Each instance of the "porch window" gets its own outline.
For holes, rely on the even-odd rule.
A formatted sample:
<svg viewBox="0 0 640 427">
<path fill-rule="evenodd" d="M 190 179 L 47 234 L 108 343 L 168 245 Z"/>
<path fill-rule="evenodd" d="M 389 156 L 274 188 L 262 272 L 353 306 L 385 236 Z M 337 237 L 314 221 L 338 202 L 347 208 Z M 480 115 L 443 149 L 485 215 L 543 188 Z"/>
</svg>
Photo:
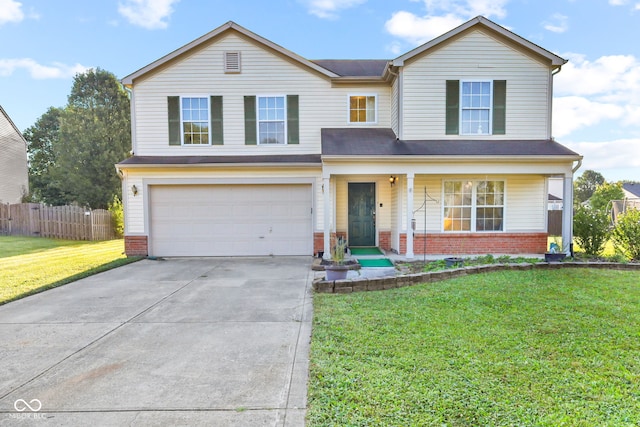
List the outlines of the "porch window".
<svg viewBox="0 0 640 427">
<path fill-rule="evenodd" d="M 376 95 L 349 95 L 349 123 L 373 123 L 377 122 L 376 111 L 377 98 Z"/>
<path fill-rule="evenodd" d="M 504 205 L 504 181 L 463 181 L 445 181 L 443 190 L 444 196 L 443 216 L 444 220 L 443 231 L 468 231 L 472 232 L 493 231 L 503 231 Z"/>
</svg>

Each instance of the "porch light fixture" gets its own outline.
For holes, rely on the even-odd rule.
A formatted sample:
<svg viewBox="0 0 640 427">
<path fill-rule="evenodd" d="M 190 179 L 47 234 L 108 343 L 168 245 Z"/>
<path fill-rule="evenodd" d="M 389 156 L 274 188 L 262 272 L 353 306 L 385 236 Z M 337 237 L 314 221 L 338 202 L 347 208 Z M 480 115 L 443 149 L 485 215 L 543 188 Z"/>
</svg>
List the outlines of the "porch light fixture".
<svg viewBox="0 0 640 427">
<path fill-rule="evenodd" d="M 136 185 L 132 185 L 131 189 L 134 196 L 136 196 L 138 193 L 138 189 Z"/>
<path fill-rule="evenodd" d="M 391 175 L 389 179 L 390 185 L 392 187 L 394 186 L 398 179 L 398 177 L 396 176 Z"/>
</svg>

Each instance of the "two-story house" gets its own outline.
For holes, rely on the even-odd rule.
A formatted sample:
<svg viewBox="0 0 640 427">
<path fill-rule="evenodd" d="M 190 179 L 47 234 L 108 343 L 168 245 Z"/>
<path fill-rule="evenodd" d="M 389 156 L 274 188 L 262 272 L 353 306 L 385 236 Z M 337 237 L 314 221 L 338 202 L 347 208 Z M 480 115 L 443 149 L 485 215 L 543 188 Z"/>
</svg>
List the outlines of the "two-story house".
<svg viewBox="0 0 640 427">
<path fill-rule="evenodd" d="M 27 143 L 22 134 L 15 125 L 3 108 L 0 105 L 0 203 L 20 203 L 24 195 L 28 194 L 28 174 Z"/>
<path fill-rule="evenodd" d="M 336 236 L 344 236 L 350 246 L 376 246 L 412 257 L 416 254 L 543 253 L 547 246 L 547 179 L 552 176 L 564 178 L 564 193 L 571 200 L 573 172 L 582 157 L 553 140 L 551 130 L 553 76 L 567 61 L 481 16 L 393 60 L 308 60 L 232 22 L 218 28 L 122 79 L 132 94 L 133 156 L 116 165 L 123 182 L 126 254 L 133 255 L 176 256 L 310 255 L 329 250 Z M 571 241 L 571 211 L 564 212 L 564 242 Z"/>
</svg>

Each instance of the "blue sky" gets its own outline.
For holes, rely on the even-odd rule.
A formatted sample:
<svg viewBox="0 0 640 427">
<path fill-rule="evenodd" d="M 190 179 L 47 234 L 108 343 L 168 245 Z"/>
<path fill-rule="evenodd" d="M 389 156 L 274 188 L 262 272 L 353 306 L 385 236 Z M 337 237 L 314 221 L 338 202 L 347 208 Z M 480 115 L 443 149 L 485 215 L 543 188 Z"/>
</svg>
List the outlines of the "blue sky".
<svg viewBox="0 0 640 427">
<path fill-rule="evenodd" d="M 74 74 L 92 67 L 101 67 L 121 78 L 230 20 L 304 57 L 311 59 L 391 59 L 449 30 L 475 16 L 482 15 L 570 61 L 555 78 L 554 113 L 554 135 L 557 140 L 585 156 L 580 173 L 586 169 L 598 170 L 609 181 L 640 179 L 640 0 L 273 0 L 269 2 L 262 0 L 0 0 L 0 103 L 21 131 L 30 126 L 51 106 L 64 107 Z"/>
</svg>

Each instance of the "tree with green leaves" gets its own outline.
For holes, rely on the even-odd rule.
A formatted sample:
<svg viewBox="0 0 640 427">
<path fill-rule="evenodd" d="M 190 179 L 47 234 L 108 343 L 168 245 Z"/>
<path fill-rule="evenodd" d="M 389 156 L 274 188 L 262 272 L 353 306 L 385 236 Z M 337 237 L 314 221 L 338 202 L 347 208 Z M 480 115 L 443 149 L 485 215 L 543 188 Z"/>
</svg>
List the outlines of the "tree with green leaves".
<svg viewBox="0 0 640 427">
<path fill-rule="evenodd" d="M 622 184 L 620 182 L 616 183 L 607 183 L 605 182 L 597 187 L 593 194 L 589 200 L 591 206 L 595 209 L 602 210 L 606 209 L 610 201 L 615 200 L 619 200 L 624 199 L 624 192 L 622 188 Z"/>
<path fill-rule="evenodd" d="M 34 125 L 26 129 L 23 133 L 24 138 L 28 142 L 30 195 L 32 200 L 39 201 L 54 205 L 66 203 L 62 184 L 52 179 L 51 172 L 56 163 L 54 148 L 58 143 L 59 137 L 60 119 L 64 111 L 60 108 L 50 107 L 48 111 L 39 118 Z"/>
<path fill-rule="evenodd" d="M 32 175 L 38 176 L 31 190 L 35 198 L 50 204 L 75 203 L 93 208 L 107 208 L 114 195 L 121 194 L 121 183 L 113 165 L 126 158 L 131 147 L 130 118 L 130 107 L 128 95 L 113 73 L 97 68 L 75 76 L 67 106 L 55 114 L 52 108 L 24 135 L 31 146 L 30 155 L 32 159 L 43 158 L 32 165 Z M 40 134 L 50 136 L 46 143 Z"/>
<path fill-rule="evenodd" d="M 605 183 L 605 179 L 602 174 L 599 173 L 592 170 L 585 170 L 579 178 L 574 181 L 574 200 L 575 204 L 580 204 L 590 199 L 597 187 Z"/>
</svg>

